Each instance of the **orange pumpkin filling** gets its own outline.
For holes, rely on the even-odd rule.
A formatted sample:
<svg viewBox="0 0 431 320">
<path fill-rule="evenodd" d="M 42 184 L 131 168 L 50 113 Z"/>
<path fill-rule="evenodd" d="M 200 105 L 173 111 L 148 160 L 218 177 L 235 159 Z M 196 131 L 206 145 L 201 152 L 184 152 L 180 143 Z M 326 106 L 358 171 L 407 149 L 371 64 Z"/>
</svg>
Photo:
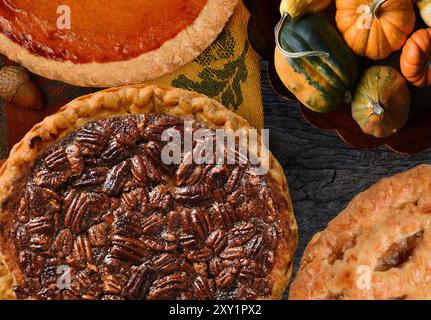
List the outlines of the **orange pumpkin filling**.
<svg viewBox="0 0 431 320">
<path fill-rule="evenodd" d="M 65 0 L 61 1 L 45 0 L 38 0 L 36 5 L 32 0 L 0 0 L 0 32 L 35 54 L 59 61 L 69 60 L 75 63 L 84 63 L 97 62 L 101 63 L 127 60 L 159 48 L 167 41 L 173 38 L 194 22 L 207 2 L 207 0 L 111 0 L 107 1 L 97 0 Z M 70 10 L 70 29 L 64 29 L 58 28 L 58 21 L 62 27 L 64 12 L 58 7 L 65 4 Z"/>
</svg>

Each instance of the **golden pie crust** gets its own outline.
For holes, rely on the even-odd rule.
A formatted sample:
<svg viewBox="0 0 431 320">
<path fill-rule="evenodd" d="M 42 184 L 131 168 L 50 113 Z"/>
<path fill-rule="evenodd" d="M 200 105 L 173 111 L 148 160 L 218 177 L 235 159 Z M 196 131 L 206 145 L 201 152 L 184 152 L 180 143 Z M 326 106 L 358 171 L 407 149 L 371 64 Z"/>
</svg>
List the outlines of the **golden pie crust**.
<svg viewBox="0 0 431 320">
<path fill-rule="evenodd" d="M 12 290 L 13 280 L 11 275 L 2 261 L 0 259 L 0 300 L 11 300 L 15 299 L 15 295 Z"/>
<path fill-rule="evenodd" d="M 431 299 L 431 165 L 422 165 L 405 172 L 381 181 L 356 197 L 341 214 L 331 221 L 325 230 L 314 235 L 304 253 L 298 274 L 291 286 L 289 298 L 302 300 L 313 299 L 319 300 L 324 299 Z"/>
<path fill-rule="evenodd" d="M 0 199 L 2 203 L 18 191 L 15 187 L 25 178 L 29 175 L 32 164 L 42 152 L 75 130 L 92 121 L 116 116 L 146 114 L 162 114 L 187 118 L 191 117 L 213 129 L 230 129 L 235 130 L 242 128 L 248 130 L 252 128 L 247 121 L 229 110 L 216 101 L 201 95 L 179 89 L 142 85 L 130 86 L 110 89 L 78 98 L 62 108 L 55 114 L 46 118 L 40 123 L 34 126 L 19 143 L 14 146 L 9 157 L 0 170 Z M 277 160 L 270 153 L 270 158 L 268 175 L 273 178 L 279 188 L 280 196 L 284 198 L 288 206 L 281 214 L 286 225 L 282 227 L 286 230 L 275 252 L 273 268 L 268 277 L 273 285 L 270 299 L 280 299 L 291 277 L 293 255 L 297 242 L 297 227 L 292 208 L 287 184 L 283 170 Z M 0 233 L 0 247 L 4 261 L 16 281 L 22 280 L 24 276 L 12 254 L 13 250 L 11 242 Z M 10 222 L 10 213 L 1 205 L 0 210 L 0 219 L 5 225 Z M 3 283 L 9 284 L 11 279 L 7 277 L 0 277 L 0 298 L 5 298 L 11 291 L 1 290 Z"/>
<path fill-rule="evenodd" d="M 167 41 L 159 48 L 128 60 L 102 63 L 94 62 L 80 64 L 69 61 L 58 61 L 34 54 L 5 35 L 0 33 L 0 53 L 5 55 L 10 59 L 22 65 L 32 72 L 48 78 L 62 81 L 74 85 L 83 86 L 106 87 L 138 83 L 157 78 L 175 70 L 199 56 L 216 38 L 222 30 L 236 7 L 238 0 L 208 0 L 201 12 L 194 22 L 172 39 Z"/>
</svg>

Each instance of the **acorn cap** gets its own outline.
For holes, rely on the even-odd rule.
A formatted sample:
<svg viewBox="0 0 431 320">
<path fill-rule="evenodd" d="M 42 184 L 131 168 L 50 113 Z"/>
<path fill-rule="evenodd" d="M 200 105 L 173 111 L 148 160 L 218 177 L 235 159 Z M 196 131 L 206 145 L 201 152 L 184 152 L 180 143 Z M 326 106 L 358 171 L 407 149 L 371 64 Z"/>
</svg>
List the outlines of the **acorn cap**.
<svg viewBox="0 0 431 320">
<path fill-rule="evenodd" d="M 18 66 L 7 66 L 0 69 L 0 97 L 8 102 L 12 100 L 18 90 L 23 84 L 29 80 L 29 75 L 27 71 L 23 68 Z"/>
<path fill-rule="evenodd" d="M 23 68 L 19 66 L 7 66 L 0 69 L 0 98 L 17 106 L 29 109 L 42 109 L 42 96 L 38 87 L 30 80 L 28 72 Z"/>
</svg>

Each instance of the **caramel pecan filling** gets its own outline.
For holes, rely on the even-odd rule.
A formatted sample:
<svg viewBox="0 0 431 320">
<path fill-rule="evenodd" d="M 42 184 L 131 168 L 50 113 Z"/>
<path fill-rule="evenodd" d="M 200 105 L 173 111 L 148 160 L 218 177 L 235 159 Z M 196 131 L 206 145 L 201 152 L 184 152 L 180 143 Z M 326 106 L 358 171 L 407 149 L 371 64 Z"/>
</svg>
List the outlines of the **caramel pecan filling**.
<svg viewBox="0 0 431 320">
<path fill-rule="evenodd" d="M 270 275 L 277 260 L 277 245 L 286 238 L 286 230 L 282 225 L 282 213 L 288 206 L 277 185 L 269 175 L 259 176 L 250 173 L 250 165 L 204 164 L 186 163 L 187 155 L 182 155 L 181 164 L 166 165 L 161 159 L 162 148 L 167 143 L 161 141 L 162 131 L 174 127 L 183 135 L 183 118 L 158 115 L 143 116 L 139 115 L 105 119 L 89 123 L 42 153 L 35 163 L 14 204 L 14 224 L 10 236 L 23 277 L 15 289 L 18 298 L 87 299 L 248 299 L 271 296 L 273 284 Z M 70 284 L 63 281 L 64 287 L 59 286 L 59 271 L 66 267 L 70 272 Z M 194 130 L 202 125 L 195 123 Z"/>
</svg>

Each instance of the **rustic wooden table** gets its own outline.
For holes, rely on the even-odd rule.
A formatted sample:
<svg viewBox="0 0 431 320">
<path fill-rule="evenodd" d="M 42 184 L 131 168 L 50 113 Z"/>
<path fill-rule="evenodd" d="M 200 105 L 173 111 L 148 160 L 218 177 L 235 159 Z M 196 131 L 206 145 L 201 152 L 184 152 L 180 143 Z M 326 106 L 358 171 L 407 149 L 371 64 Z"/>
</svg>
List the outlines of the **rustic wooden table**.
<svg viewBox="0 0 431 320">
<path fill-rule="evenodd" d="M 297 106 L 288 103 L 273 92 L 267 78 L 265 62 L 262 62 L 262 86 L 265 114 L 265 127 L 270 130 L 270 149 L 283 166 L 288 180 L 295 213 L 299 229 L 299 244 L 295 258 L 294 274 L 297 269 L 305 247 L 314 233 L 325 228 L 328 222 L 344 208 L 355 195 L 369 187 L 380 179 L 408 169 L 422 163 L 431 164 L 431 150 L 412 157 L 401 156 L 383 147 L 376 150 L 365 151 L 353 149 L 343 143 L 334 132 L 325 132 L 312 127 L 303 121 Z"/>
</svg>

